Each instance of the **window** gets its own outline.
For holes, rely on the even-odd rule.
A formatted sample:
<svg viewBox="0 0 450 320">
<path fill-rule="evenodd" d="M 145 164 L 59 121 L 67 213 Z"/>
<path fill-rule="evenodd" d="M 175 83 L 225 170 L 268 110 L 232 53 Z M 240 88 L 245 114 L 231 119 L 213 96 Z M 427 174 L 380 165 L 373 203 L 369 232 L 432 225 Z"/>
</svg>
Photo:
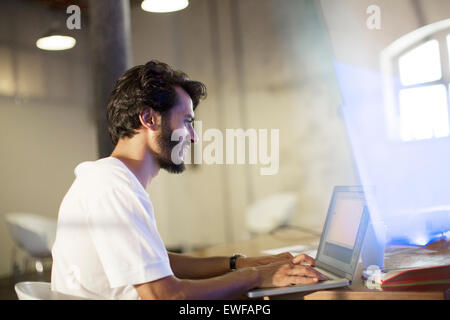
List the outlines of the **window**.
<svg viewBox="0 0 450 320">
<path fill-rule="evenodd" d="M 401 122 L 401 136 L 403 141 L 437 138 L 449 136 L 448 106 L 446 89 L 444 85 L 437 85 L 425 86 L 402 89 L 399 92 L 399 110 Z"/>
<path fill-rule="evenodd" d="M 413 49 L 399 57 L 398 61 L 401 84 L 405 86 L 428 82 L 440 79 L 442 75 L 439 50 L 439 44 L 437 40 L 431 40 Z"/>
<path fill-rule="evenodd" d="M 381 55 L 382 72 L 388 76 L 384 82 L 385 102 L 387 106 L 387 121 L 391 136 L 403 141 L 412 141 L 446 137 L 450 136 L 449 106 L 450 74 L 450 18 L 416 30 L 400 38 L 383 51 Z"/>
</svg>

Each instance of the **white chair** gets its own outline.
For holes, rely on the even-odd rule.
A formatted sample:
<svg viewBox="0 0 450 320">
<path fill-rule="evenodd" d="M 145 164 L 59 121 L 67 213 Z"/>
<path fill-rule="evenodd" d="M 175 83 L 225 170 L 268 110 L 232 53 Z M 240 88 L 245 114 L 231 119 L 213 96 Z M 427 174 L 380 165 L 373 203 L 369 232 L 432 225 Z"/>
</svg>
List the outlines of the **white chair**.
<svg viewBox="0 0 450 320">
<path fill-rule="evenodd" d="M 48 282 L 20 282 L 15 285 L 15 290 L 19 300 L 84 300 L 84 298 L 68 295 L 57 292 L 51 290 L 51 284 Z"/>
<path fill-rule="evenodd" d="M 283 193 L 277 193 L 255 202 L 248 207 L 246 217 L 247 229 L 254 234 L 261 234 L 268 233 L 284 225 L 289 224 L 296 210 L 297 198 L 294 193 L 287 192 Z"/>
<path fill-rule="evenodd" d="M 12 239 L 17 246 L 22 249 L 31 257 L 36 261 L 35 267 L 39 273 L 43 273 L 43 260 L 51 257 L 51 249 L 56 236 L 56 219 L 52 219 L 35 214 L 27 213 L 7 213 L 5 217 L 6 224 Z M 15 251 L 13 251 L 13 261 L 15 264 Z M 27 265 L 23 266 L 26 270 Z"/>
</svg>

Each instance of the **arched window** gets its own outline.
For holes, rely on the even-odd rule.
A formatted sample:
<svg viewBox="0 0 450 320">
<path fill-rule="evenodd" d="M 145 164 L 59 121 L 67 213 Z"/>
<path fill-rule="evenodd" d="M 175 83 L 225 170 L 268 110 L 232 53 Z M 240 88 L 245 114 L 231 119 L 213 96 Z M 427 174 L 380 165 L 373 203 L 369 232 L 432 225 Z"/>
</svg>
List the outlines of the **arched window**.
<svg viewBox="0 0 450 320">
<path fill-rule="evenodd" d="M 384 77 L 383 83 L 388 133 L 391 138 L 403 141 L 409 141 L 448 137 L 450 133 L 449 104 L 450 64 L 450 18 L 418 29 L 402 37 L 394 42 L 381 53 L 381 69 Z"/>
</svg>

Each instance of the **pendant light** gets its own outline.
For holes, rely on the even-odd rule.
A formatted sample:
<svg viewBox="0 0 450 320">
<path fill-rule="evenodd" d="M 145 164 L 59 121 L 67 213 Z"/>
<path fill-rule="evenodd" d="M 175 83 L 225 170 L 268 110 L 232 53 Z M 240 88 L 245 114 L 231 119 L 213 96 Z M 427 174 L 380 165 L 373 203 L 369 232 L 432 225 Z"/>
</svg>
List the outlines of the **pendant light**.
<svg viewBox="0 0 450 320">
<path fill-rule="evenodd" d="M 184 9 L 189 5 L 189 1 L 187 0 L 144 0 L 141 4 L 141 8 L 145 11 L 159 13 L 171 12 L 178 11 Z"/>
<path fill-rule="evenodd" d="M 71 36 L 62 28 L 57 24 L 53 24 L 49 31 L 43 35 L 36 41 L 36 45 L 39 49 L 53 51 L 67 50 L 73 48 L 76 43 L 76 39 Z"/>
</svg>

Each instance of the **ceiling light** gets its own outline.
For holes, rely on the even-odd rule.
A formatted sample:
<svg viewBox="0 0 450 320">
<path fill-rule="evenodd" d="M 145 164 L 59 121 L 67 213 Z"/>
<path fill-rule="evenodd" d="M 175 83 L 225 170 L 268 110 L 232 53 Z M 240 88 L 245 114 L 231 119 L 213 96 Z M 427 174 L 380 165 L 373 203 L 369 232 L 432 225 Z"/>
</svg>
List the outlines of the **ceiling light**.
<svg viewBox="0 0 450 320">
<path fill-rule="evenodd" d="M 166 12 L 171 12 L 178 11 L 184 9 L 188 6 L 189 2 L 188 0 L 145 0 L 141 3 L 141 7 L 144 11 L 161 13 Z"/>
<path fill-rule="evenodd" d="M 53 51 L 67 50 L 73 48 L 76 44 L 76 39 L 73 37 L 71 35 L 67 29 L 65 24 L 62 24 L 59 20 L 55 20 L 49 27 L 47 32 L 40 37 L 36 42 L 36 45 L 39 49 Z"/>
<path fill-rule="evenodd" d="M 44 50 L 56 51 L 61 50 L 65 50 L 73 48 L 75 46 L 76 42 L 75 38 L 71 37 L 72 36 L 54 34 L 53 35 L 49 35 L 41 37 L 41 38 L 36 41 L 36 46 L 41 49 Z"/>
</svg>

